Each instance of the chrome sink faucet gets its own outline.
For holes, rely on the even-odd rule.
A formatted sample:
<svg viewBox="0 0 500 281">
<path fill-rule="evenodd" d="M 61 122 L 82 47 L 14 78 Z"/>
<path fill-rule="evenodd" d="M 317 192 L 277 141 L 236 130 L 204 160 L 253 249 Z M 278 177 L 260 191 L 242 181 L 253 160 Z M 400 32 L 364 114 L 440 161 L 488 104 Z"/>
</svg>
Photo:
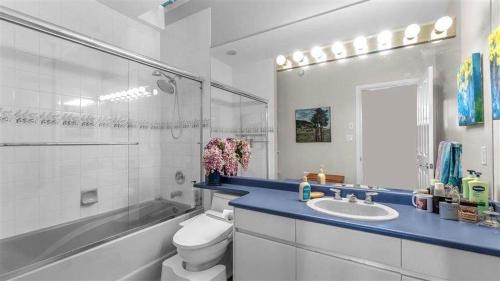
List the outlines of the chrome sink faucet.
<svg viewBox="0 0 500 281">
<path fill-rule="evenodd" d="M 366 192 L 365 197 L 364 203 L 367 204 L 374 204 L 373 200 L 373 196 L 375 196 L 379 194 L 376 192 Z"/>
<path fill-rule="evenodd" d="M 355 195 L 353 194 L 349 194 L 345 197 L 347 198 L 349 203 L 356 203 L 357 201 L 357 199 Z"/>
<path fill-rule="evenodd" d="M 332 188 L 330 189 L 334 194 L 333 199 L 338 200 L 342 200 L 341 194 L 341 190 L 339 189 Z"/>
</svg>

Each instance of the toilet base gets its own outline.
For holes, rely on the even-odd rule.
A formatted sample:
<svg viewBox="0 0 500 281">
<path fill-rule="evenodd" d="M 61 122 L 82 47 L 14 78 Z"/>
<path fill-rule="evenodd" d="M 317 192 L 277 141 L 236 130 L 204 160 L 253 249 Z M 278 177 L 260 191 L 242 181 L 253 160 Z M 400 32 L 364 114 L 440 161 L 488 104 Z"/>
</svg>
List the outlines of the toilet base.
<svg viewBox="0 0 500 281">
<path fill-rule="evenodd" d="M 162 265 L 161 281 L 227 281 L 226 270 L 226 266 L 219 264 L 212 267 L 208 269 L 202 271 L 194 272 L 188 271 L 183 268 L 183 262 L 181 258 L 177 254 L 172 257 L 164 261 Z"/>
</svg>

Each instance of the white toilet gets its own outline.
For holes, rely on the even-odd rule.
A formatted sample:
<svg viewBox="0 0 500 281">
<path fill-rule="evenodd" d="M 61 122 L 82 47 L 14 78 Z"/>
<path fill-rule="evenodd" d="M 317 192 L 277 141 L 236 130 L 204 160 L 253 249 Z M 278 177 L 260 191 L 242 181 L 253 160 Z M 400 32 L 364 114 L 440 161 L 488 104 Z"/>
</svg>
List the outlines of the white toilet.
<svg viewBox="0 0 500 281">
<path fill-rule="evenodd" d="M 239 196 L 237 196 L 217 192 L 213 194 L 211 208 L 204 213 L 180 223 L 182 228 L 176 232 L 173 238 L 173 243 L 177 249 L 177 254 L 163 262 L 161 281 L 181 280 L 186 281 L 202 280 L 206 281 L 225 280 L 232 275 L 232 251 L 230 245 L 232 241 L 233 225 L 233 208 L 227 203 Z"/>
</svg>

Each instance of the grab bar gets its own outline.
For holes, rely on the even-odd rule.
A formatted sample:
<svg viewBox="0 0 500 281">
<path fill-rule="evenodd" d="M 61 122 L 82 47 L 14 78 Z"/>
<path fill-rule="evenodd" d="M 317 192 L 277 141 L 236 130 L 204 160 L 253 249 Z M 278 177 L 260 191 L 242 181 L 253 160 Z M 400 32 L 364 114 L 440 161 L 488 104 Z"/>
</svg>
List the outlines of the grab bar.
<svg viewBox="0 0 500 281">
<path fill-rule="evenodd" d="M 120 143 L 107 143 L 85 142 L 34 142 L 32 143 L 0 143 L 0 147 L 13 147 L 34 146 L 83 146 L 104 145 L 139 145 L 139 142 L 135 142 L 127 143 L 124 142 Z"/>
</svg>

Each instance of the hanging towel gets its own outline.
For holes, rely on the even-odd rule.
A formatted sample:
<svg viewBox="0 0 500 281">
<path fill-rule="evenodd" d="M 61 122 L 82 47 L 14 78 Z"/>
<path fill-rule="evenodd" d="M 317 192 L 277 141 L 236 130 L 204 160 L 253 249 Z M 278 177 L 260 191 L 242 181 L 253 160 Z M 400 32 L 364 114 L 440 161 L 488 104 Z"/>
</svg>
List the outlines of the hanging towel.
<svg viewBox="0 0 500 281">
<path fill-rule="evenodd" d="M 461 182 L 462 176 L 461 157 L 462 151 L 462 147 L 461 143 L 444 141 L 439 144 L 438 155 L 436 167 L 436 179 L 446 185 L 459 186 Z"/>
</svg>

